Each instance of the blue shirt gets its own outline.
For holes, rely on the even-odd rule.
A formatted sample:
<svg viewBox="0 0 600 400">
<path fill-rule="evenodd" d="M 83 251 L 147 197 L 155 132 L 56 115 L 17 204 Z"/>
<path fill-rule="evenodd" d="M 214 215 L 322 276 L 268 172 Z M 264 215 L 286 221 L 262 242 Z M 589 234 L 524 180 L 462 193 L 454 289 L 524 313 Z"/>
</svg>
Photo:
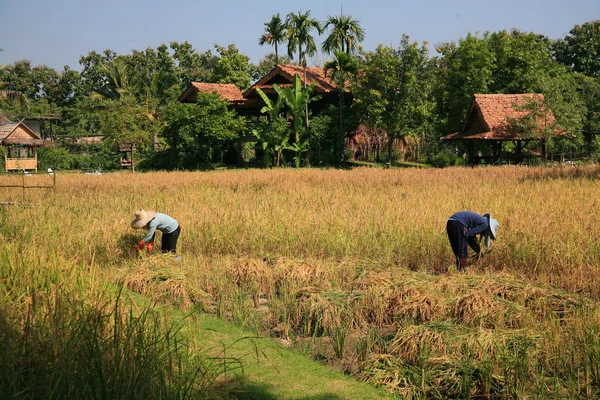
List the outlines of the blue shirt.
<svg viewBox="0 0 600 400">
<path fill-rule="evenodd" d="M 448 219 L 452 220 L 456 220 L 468 229 L 465 235 L 468 238 L 472 237 L 478 234 L 483 233 L 488 229 L 488 222 L 486 218 L 479 214 L 474 212 L 468 211 L 462 211 L 454 214 Z"/>
<path fill-rule="evenodd" d="M 164 234 L 168 234 L 174 232 L 179 226 L 177 221 L 171 217 L 165 214 L 157 213 L 155 217 L 148 223 L 148 231 L 147 235 L 143 239 L 144 243 L 146 244 L 152 241 L 155 233 L 156 229 L 160 230 Z"/>
</svg>

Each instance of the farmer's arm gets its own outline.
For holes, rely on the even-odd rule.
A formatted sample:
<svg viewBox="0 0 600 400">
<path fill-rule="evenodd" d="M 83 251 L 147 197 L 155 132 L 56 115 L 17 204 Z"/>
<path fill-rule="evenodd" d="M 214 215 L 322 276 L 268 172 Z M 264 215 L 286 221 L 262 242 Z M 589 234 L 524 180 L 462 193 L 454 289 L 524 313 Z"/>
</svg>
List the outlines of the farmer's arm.
<svg viewBox="0 0 600 400">
<path fill-rule="evenodd" d="M 466 238 L 474 238 L 477 234 L 481 234 L 485 232 L 488 228 L 488 222 L 486 218 L 478 214 L 470 213 L 468 216 L 468 229 L 466 233 Z"/>
<path fill-rule="evenodd" d="M 478 234 L 484 233 L 485 231 L 488 227 L 487 221 L 484 220 L 482 223 L 476 225 L 467 231 L 466 236 L 468 238 L 474 237 Z"/>
<path fill-rule="evenodd" d="M 147 234 L 142 240 L 146 245 L 150 242 L 152 242 L 154 237 L 157 226 L 157 222 L 153 218 L 148 224 L 148 230 Z"/>
</svg>

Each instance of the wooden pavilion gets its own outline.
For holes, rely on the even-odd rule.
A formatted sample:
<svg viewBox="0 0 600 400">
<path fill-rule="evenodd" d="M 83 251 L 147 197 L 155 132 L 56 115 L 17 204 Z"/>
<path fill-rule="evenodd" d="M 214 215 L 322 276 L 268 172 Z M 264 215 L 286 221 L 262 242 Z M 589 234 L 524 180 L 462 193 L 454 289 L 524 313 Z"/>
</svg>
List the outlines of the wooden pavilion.
<svg viewBox="0 0 600 400">
<path fill-rule="evenodd" d="M 549 129 L 553 134 L 565 134 L 555 129 L 555 118 L 551 110 L 543 108 L 544 100 L 543 94 L 531 94 L 474 94 L 473 99 L 461 131 L 450 134 L 441 138 L 442 140 L 455 141 L 462 141 L 467 145 L 470 165 L 474 165 L 481 162 L 490 163 L 498 163 L 504 161 L 520 163 L 532 157 L 546 157 L 546 133 Z M 519 126 L 519 121 L 523 121 L 531 115 L 529 104 L 538 103 L 542 112 L 534 117 L 534 126 L 525 133 Z M 489 145 L 491 155 L 483 155 L 475 154 L 475 146 L 482 143 Z M 515 151 L 511 154 L 503 154 L 502 145 L 506 142 L 513 142 Z M 524 153 L 524 147 L 531 142 L 538 142 L 536 152 Z"/>
<path fill-rule="evenodd" d="M 6 122 L 0 124 L 0 144 L 6 148 L 5 155 L 5 172 L 32 170 L 37 172 L 38 168 L 37 148 L 45 144 L 45 141 L 30 128 L 22 122 Z"/>
</svg>

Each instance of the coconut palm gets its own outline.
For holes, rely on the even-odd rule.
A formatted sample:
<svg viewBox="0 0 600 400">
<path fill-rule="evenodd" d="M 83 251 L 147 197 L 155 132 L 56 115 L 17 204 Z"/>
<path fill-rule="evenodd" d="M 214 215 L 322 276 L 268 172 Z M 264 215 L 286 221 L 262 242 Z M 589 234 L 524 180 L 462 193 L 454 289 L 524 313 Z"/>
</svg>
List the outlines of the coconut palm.
<svg viewBox="0 0 600 400">
<path fill-rule="evenodd" d="M 268 44 L 274 46 L 275 52 L 275 63 L 278 64 L 278 44 L 284 42 L 285 38 L 286 31 L 286 27 L 284 23 L 280 17 L 279 13 L 273 15 L 270 21 L 264 24 L 265 28 L 263 35 L 259 39 L 259 44 L 262 46 Z"/>
<path fill-rule="evenodd" d="M 341 51 L 347 54 L 351 54 L 356 51 L 358 43 L 365 39 L 365 30 L 360 26 L 360 22 L 349 15 L 342 14 L 339 16 L 328 16 L 326 23 L 325 21 L 324 29 L 332 27 L 331 32 L 322 45 L 322 50 L 331 54 L 337 51 Z"/>
</svg>

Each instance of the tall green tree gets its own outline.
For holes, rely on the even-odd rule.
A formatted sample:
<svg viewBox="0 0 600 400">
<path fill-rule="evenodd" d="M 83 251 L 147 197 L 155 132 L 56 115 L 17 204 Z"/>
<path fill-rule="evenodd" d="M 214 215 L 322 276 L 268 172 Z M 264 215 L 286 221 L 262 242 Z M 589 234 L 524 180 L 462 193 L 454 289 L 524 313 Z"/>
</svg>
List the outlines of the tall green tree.
<svg viewBox="0 0 600 400">
<path fill-rule="evenodd" d="M 368 160 L 372 145 L 376 144 L 375 150 L 377 154 L 376 160 L 379 160 L 379 153 L 381 148 L 382 140 L 381 129 L 383 128 L 382 117 L 386 107 L 389 102 L 383 95 L 381 90 L 389 78 L 388 74 L 380 66 L 380 64 L 387 65 L 386 60 L 381 57 L 376 53 L 372 52 L 365 53 L 365 59 L 361 64 L 357 76 L 352 85 L 353 103 L 353 109 L 355 110 L 360 121 L 366 127 L 366 135 L 362 139 L 364 146 L 364 157 Z"/>
<path fill-rule="evenodd" d="M 320 36 L 322 29 L 320 22 L 316 19 L 310 16 L 310 10 L 304 13 L 298 12 L 294 13 L 292 12 L 287 15 L 285 24 L 286 26 L 286 32 L 285 36 L 288 42 L 288 55 L 292 58 L 297 52 L 297 59 L 299 64 L 306 68 L 307 64 L 307 56 L 313 56 L 317 51 L 315 40 L 311 32 L 315 29 Z"/>
<path fill-rule="evenodd" d="M 359 43 L 363 41 L 365 37 L 365 30 L 361 27 L 360 22 L 349 15 L 342 14 L 338 16 L 328 16 L 323 28 L 324 29 L 331 27 L 331 30 L 329 34 L 322 45 L 322 50 L 333 55 L 337 51 L 344 52 L 349 55 L 355 53 Z"/>
<path fill-rule="evenodd" d="M 516 30 L 510 32 L 500 31 L 485 36 L 486 45 L 493 55 L 492 78 L 488 87 L 490 93 L 539 93 L 541 89 L 541 82 L 549 76 L 556 76 L 564 70 L 553 60 L 551 47 L 552 43 L 547 37 L 533 33 L 526 33 Z"/>
<path fill-rule="evenodd" d="M 600 20 L 594 20 L 574 27 L 565 38 L 557 41 L 554 45 L 554 53 L 557 60 L 562 63 L 570 67 L 575 71 L 590 76 L 600 76 Z"/>
<path fill-rule="evenodd" d="M 243 119 L 235 114 L 229 107 L 228 102 L 220 98 L 218 94 L 209 94 L 199 93 L 196 104 L 185 104 L 177 102 L 170 103 L 167 109 L 165 118 L 166 124 L 161 134 L 167 144 L 171 159 L 171 167 L 203 168 L 209 166 L 215 159 L 224 144 L 238 136 L 245 126 Z"/>
<path fill-rule="evenodd" d="M 395 50 L 380 46 L 377 50 L 381 64 L 387 67 L 386 72 L 390 75 L 388 79 L 382 80 L 381 92 L 388 103 L 382 115 L 382 125 L 386 131 L 388 142 L 388 162 L 392 162 L 392 148 L 394 140 L 409 135 L 420 134 L 429 129 L 429 125 L 434 106 L 432 95 L 433 76 L 426 43 L 420 45 L 416 42 L 410 42 L 408 35 L 403 35 L 399 48 Z"/>
<path fill-rule="evenodd" d="M 195 51 L 192 45 L 186 41 L 181 43 L 175 41 L 170 43 L 170 47 L 173 51 L 173 58 L 175 62 L 175 73 L 179 81 L 181 92 L 190 86 L 191 82 L 215 82 L 213 77 L 219 58 L 209 50 L 201 54 Z"/>
<path fill-rule="evenodd" d="M 266 44 L 270 45 L 274 47 L 275 55 L 275 65 L 279 64 L 278 49 L 279 44 L 285 42 L 286 26 L 284 22 L 281 18 L 279 13 L 274 14 L 269 22 L 264 23 L 264 27 L 265 26 L 263 35 L 260 36 L 258 44 L 262 46 Z"/>
<path fill-rule="evenodd" d="M 219 55 L 213 74 L 212 81 L 218 83 L 232 83 L 242 90 L 247 89 L 250 85 L 252 70 L 251 66 L 249 62 L 249 57 L 241 53 L 234 44 L 230 44 L 227 48 L 218 45 L 214 45 Z"/>
<path fill-rule="evenodd" d="M 299 65 L 303 66 L 303 78 L 305 89 L 307 85 L 307 56 L 313 56 L 317 51 L 317 47 L 314 38 L 311 33 L 315 29 L 319 35 L 322 33 L 322 26 L 318 20 L 310 16 L 310 10 L 304 13 L 298 12 L 294 13 L 292 12 L 287 15 L 286 22 L 286 37 L 288 41 L 288 55 L 293 58 L 293 53 L 297 50 Z M 304 113 L 306 133 L 309 137 L 309 120 L 308 103 L 306 103 Z"/>
<path fill-rule="evenodd" d="M 88 95 L 95 91 L 100 93 L 104 91 L 104 86 L 108 84 L 108 79 L 103 69 L 102 65 L 110 65 L 113 59 L 117 57 L 117 53 L 108 49 L 101 53 L 98 53 L 94 51 L 89 52 L 87 56 L 80 56 L 79 63 L 82 67 L 81 75 L 82 95 Z"/>
<path fill-rule="evenodd" d="M 487 44 L 487 36 L 480 37 L 469 34 L 464 38 L 460 39 L 458 44 L 454 43 L 445 43 L 437 46 L 436 50 L 442 55 L 438 61 L 436 93 L 438 109 L 438 131 L 449 133 L 460 130 L 474 93 L 490 93 L 489 88 L 492 83 L 495 61 L 495 57 Z"/>
<path fill-rule="evenodd" d="M 340 51 L 335 52 L 335 58 L 325 63 L 324 68 L 325 75 L 330 77 L 336 83 L 338 91 L 339 107 L 339 128 L 338 135 L 334 143 L 334 153 L 338 159 L 343 148 L 345 135 L 344 132 L 343 116 L 344 102 L 344 93 L 347 87 L 358 72 L 358 62 L 355 58 L 348 54 Z"/>
</svg>

